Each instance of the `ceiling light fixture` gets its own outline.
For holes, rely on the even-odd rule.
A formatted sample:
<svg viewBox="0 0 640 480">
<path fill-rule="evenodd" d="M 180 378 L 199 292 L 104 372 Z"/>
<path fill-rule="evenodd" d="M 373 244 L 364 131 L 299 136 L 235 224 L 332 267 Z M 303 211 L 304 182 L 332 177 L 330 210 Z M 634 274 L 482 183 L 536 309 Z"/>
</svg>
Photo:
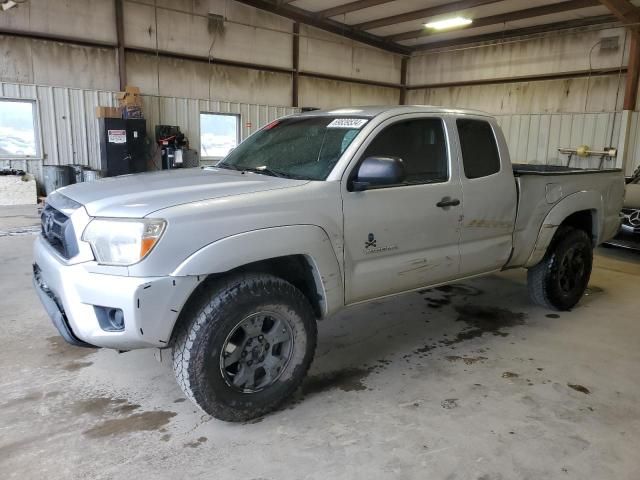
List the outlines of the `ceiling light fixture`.
<svg viewBox="0 0 640 480">
<path fill-rule="evenodd" d="M 2 2 L 1 5 L 3 11 L 5 11 L 17 6 L 17 3 L 11 0 L 7 0 L 9 1 Z"/>
<path fill-rule="evenodd" d="M 459 27 L 465 26 L 471 24 L 472 20 L 467 18 L 461 17 L 448 18 L 449 19 L 432 22 L 426 23 L 424 27 L 430 28 L 436 30 L 442 30 Z"/>
</svg>

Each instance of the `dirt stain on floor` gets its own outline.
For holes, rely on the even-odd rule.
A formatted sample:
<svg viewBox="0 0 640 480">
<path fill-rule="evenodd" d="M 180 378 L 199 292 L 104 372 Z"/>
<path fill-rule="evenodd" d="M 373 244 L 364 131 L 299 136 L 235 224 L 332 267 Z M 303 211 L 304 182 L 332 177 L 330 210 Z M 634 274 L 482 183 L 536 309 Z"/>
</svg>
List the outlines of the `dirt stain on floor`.
<svg viewBox="0 0 640 480">
<path fill-rule="evenodd" d="M 125 417 L 110 419 L 106 420 L 83 432 L 84 435 L 91 438 L 101 438 L 143 431 L 153 431 L 158 430 L 167 425 L 172 417 L 176 416 L 176 412 L 158 410 L 160 411 L 149 411 L 130 415 Z"/>
<path fill-rule="evenodd" d="M 453 409 L 458 407 L 458 399 L 454 398 L 450 399 L 446 399 L 441 402 L 441 404 L 442 408 L 447 409 Z"/>
<path fill-rule="evenodd" d="M 96 396 L 75 401 L 71 405 L 71 412 L 75 415 L 89 414 L 96 416 L 101 416 L 109 414 L 127 414 L 141 407 L 139 404 L 134 404 L 129 402 L 123 398 L 114 398 L 106 396 Z"/>
<path fill-rule="evenodd" d="M 71 372 L 77 371 L 90 366 L 94 363 L 92 362 L 86 362 L 74 361 L 69 363 L 62 367 L 65 370 Z"/>
<path fill-rule="evenodd" d="M 520 375 L 516 373 L 507 371 L 502 373 L 502 378 L 507 378 L 509 379 L 514 378 L 518 378 Z"/>
<path fill-rule="evenodd" d="M 47 356 L 61 358 L 67 360 L 81 360 L 89 355 L 98 351 L 99 350 L 96 348 L 77 347 L 69 344 L 60 336 L 47 337 L 48 348 L 51 352 Z"/>
<path fill-rule="evenodd" d="M 472 365 L 478 362 L 483 362 L 481 361 L 487 360 L 487 357 L 480 356 L 474 357 L 451 356 L 450 356 L 446 356 L 445 358 L 450 362 L 460 362 L 460 361 L 467 365 Z"/>
<path fill-rule="evenodd" d="M 322 392 L 336 388 L 346 392 L 369 390 L 363 383 L 363 380 L 375 369 L 371 368 L 350 368 L 322 374 L 314 375 L 307 377 L 303 383 L 301 390 L 302 394 L 306 396 Z"/>
<path fill-rule="evenodd" d="M 185 443 L 184 446 L 186 448 L 196 448 L 208 441 L 207 437 L 201 436 L 203 437 L 200 437 L 196 440 L 191 442 Z"/>
<path fill-rule="evenodd" d="M 547 313 L 546 318 L 554 319 L 556 319 L 560 318 L 560 315 L 552 313 L 553 314 L 548 314 Z"/>
<path fill-rule="evenodd" d="M 483 291 L 474 287 L 456 284 L 452 284 L 450 285 L 445 285 L 429 289 L 420 290 L 418 293 L 424 295 L 428 307 L 434 309 L 440 309 L 451 304 L 452 298 L 458 295 L 466 297 L 471 296 L 478 296 L 484 293 Z M 434 298 L 433 294 L 440 295 L 440 296 Z"/>
<path fill-rule="evenodd" d="M 580 393 L 589 394 L 591 393 L 589 389 L 582 385 L 578 384 L 572 384 L 568 383 L 567 385 L 574 390 L 580 392 Z"/>
<path fill-rule="evenodd" d="M 16 406 L 21 406 L 25 404 L 43 401 L 44 400 L 58 396 L 62 393 L 58 391 L 42 392 L 38 391 L 34 391 L 26 394 L 20 397 L 6 401 L 0 405 L 1 408 L 8 408 Z"/>
<path fill-rule="evenodd" d="M 438 309 L 451 304 L 451 302 L 450 298 L 444 297 L 446 298 L 426 298 L 424 299 L 428 302 L 427 305 L 429 308 Z"/>
<path fill-rule="evenodd" d="M 467 327 L 463 329 L 452 338 L 448 338 L 447 334 L 442 335 L 445 337 L 437 342 L 430 343 L 416 349 L 410 354 L 404 355 L 403 358 L 408 362 L 413 355 L 417 355 L 423 358 L 431 353 L 428 352 L 439 347 L 453 346 L 464 341 L 480 337 L 486 333 L 505 337 L 510 334 L 503 329 L 525 324 L 526 314 L 512 311 L 503 308 L 487 306 L 471 305 L 456 306 L 455 309 L 458 314 L 457 321 L 466 323 Z M 458 286 L 449 286 L 439 287 L 437 288 L 454 287 Z"/>
<path fill-rule="evenodd" d="M 475 338 L 480 337 L 486 333 L 504 337 L 510 334 L 503 331 L 503 329 L 525 324 L 524 323 L 526 316 L 524 313 L 514 312 L 503 308 L 487 306 L 473 305 L 464 305 L 456 307 L 458 315 L 457 321 L 466 323 L 468 327 L 459 332 L 453 340 L 446 340 L 442 342 L 447 345 L 451 345 Z"/>
</svg>

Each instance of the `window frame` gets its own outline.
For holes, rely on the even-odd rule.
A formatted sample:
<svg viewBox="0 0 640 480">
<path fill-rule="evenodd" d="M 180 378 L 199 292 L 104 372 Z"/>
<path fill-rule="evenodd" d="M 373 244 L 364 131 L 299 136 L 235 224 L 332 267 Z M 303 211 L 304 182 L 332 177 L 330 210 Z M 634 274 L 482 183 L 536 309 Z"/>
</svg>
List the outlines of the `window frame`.
<svg viewBox="0 0 640 480">
<path fill-rule="evenodd" d="M 485 179 L 501 173 L 504 167 L 503 164 L 502 153 L 495 128 L 490 119 L 470 116 L 457 116 L 454 120 L 459 149 L 460 163 L 460 169 L 461 177 L 468 181 L 473 181 Z M 496 148 L 499 165 L 499 167 L 497 171 L 487 175 L 471 178 L 467 177 L 464 164 L 464 157 L 462 149 L 462 141 L 458 126 L 458 120 L 471 120 L 485 123 L 489 125 L 494 141 Z"/>
<path fill-rule="evenodd" d="M 220 161 L 227 156 L 207 156 L 203 155 L 202 140 L 202 125 L 201 116 L 206 115 L 229 116 L 237 118 L 236 139 L 236 148 L 242 141 L 241 135 L 242 131 L 242 115 L 238 113 L 220 112 L 206 111 L 199 111 L 199 123 L 198 125 L 199 135 L 198 139 L 200 148 L 200 160 L 209 160 Z"/>
<path fill-rule="evenodd" d="M 429 185 L 436 185 L 450 182 L 452 177 L 452 170 L 449 129 L 445 118 L 436 114 L 415 116 L 410 114 L 410 116 L 404 115 L 390 118 L 376 126 L 373 131 L 369 133 L 360 146 L 357 153 L 353 157 L 358 159 L 348 173 L 346 185 L 349 192 L 354 193 L 363 193 L 361 192 L 354 192 L 351 188 L 351 184 L 355 178 L 358 168 L 365 159 L 364 155 L 367 149 L 377 136 L 381 134 L 387 129 L 399 123 L 418 120 L 438 120 L 441 124 L 444 135 L 447 175 L 445 179 L 431 182 L 422 182 L 410 183 L 406 182 L 389 185 L 378 185 L 369 187 L 366 191 L 380 190 L 385 189 L 394 188 L 413 187 Z"/>
<path fill-rule="evenodd" d="M 35 155 L 14 155 L 0 154 L 0 160 L 41 160 L 44 158 L 39 110 L 39 103 L 37 99 L 29 98 L 10 97 L 0 96 L 0 102 L 31 103 L 32 109 L 32 115 L 34 135 L 34 141 L 36 150 Z"/>
</svg>

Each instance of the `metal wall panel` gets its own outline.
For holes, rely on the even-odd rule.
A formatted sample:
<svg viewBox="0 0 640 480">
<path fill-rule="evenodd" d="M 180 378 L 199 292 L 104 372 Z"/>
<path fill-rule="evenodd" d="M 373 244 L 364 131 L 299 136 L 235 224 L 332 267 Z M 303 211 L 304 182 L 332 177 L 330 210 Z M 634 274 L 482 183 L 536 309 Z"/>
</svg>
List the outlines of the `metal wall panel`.
<svg viewBox="0 0 640 480">
<path fill-rule="evenodd" d="M 640 167 L 640 134 L 639 130 L 640 126 L 639 122 L 640 112 L 633 111 L 631 115 L 630 122 L 629 135 L 628 152 L 630 164 L 626 169 L 626 173 L 630 175 L 636 168 Z"/>
<path fill-rule="evenodd" d="M 594 150 L 601 150 L 605 147 L 618 147 L 622 114 L 618 112 L 607 112 L 603 113 L 568 113 L 500 115 L 496 116 L 506 138 L 513 163 L 525 163 L 566 165 L 568 157 L 558 152 L 558 148 L 575 148 L 582 145 L 587 145 Z M 580 158 L 574 156 L 571 165 L 586 168 L 599 168 L 601 158 L 593 156 Z M 605 159 L 603 167 L 621 166 L 621 159 Z"/>
<path fill-rule="evenodd" d="M 98 106 L 117 106 L 115 92 L 34 85 L 7 83 L 0 82 L 0 97 L 36 100 L 42 158 L 9 160 L 0 160 L 0 167 L 20 168 L 34 174 L 37 180 L 42 182 L 42 164 L 81 164 L 97 169 L 99 165 L 98 121 L 94 110 Z M 204 112 L 237 113 L 241 115 L 241 140 L 274 119 L 298 112 L 297 108 L 283 106 L 261 105 L 232 102 L 143 95 L 143 107 L 149 138 L 153 143 L 155 125 L 160 124 L 178 125 L 189 139 L 191 148 L 200 151 L 199 113 Z M 151 154 L 155 150 L 152 143 Z"/>
</svg>

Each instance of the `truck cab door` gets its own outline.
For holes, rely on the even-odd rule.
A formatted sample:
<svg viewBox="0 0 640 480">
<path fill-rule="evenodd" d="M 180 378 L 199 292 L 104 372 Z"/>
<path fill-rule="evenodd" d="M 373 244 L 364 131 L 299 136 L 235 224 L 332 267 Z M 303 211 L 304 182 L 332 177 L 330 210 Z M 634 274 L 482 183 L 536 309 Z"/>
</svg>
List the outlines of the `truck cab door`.
<svg viewBox="0 0 640 480">
<path fill-rule="evenodd" d="M 460 219 L 462 211 L 461 186 L 456 155 L 450 151 L 446 125 L 442 118 L 408 115 L 384 121 L 363 143 L 347 171 L 343 188 L 343 201 L 345 248 L 345 300 L 348 304 L 419 288 L 456 278 L 459 273 L 459 251 Z M 353 191 L 353 180 L 362 161 L 371 156 L 396 157 L 402 160 L 407 175 L 401 184 L 372 186 L 364 191 Z"/>
<path fill-rule="evenodd" d="M 460 245 L 461 253 L 461 272 L 463 277 L 498 270 L 504 266 L 511 255 L 517 206 L 517 193 L 511 164 L 506 145 L 497 126 L 489 122 L 486 117 L 462 117 L 455 120 L 460 153 L 461 177 L 464 203 Z"/>
</svg>

